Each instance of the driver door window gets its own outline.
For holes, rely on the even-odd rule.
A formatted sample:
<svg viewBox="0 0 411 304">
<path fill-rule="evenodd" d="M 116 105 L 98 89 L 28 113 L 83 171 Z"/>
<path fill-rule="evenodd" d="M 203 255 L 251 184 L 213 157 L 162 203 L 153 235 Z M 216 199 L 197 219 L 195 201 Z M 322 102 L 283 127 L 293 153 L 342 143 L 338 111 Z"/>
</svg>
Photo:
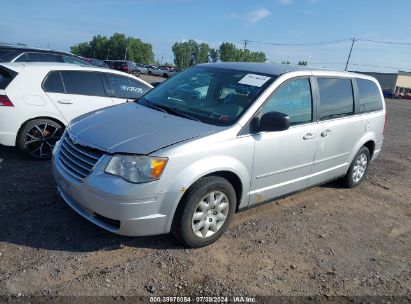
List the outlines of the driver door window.
<svg viewBox="0 0 411 304">
<path fill-rule="evenodd" d="M 308 123 L 312 121 L 312 97 L 309 79 L 294 79 L 286 82 L 280 86 L 263 106 L 262 109 L 262 114 L 273 111 L 280 112 L 286 114 L 290 117 L 290 125 L 296 125 Z"/>
</svg>

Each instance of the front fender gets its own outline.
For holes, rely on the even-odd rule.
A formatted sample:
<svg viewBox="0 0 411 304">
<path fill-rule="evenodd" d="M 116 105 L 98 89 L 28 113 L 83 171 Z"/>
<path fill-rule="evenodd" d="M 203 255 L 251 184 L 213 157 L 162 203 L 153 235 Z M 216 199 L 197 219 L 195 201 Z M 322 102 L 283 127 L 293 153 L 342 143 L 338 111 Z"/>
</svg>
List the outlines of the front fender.
<svg viewBox="0 0 411 304">
<path fill-rule="evenodd" d="M 180 193 L 173 204 L 172 216 L 170 216 L 170 221 L 168 225 L 170 228 L 176 210 L 186 190 L 188 190 L 196 181 L 205 176 L 216 172 L 227 171 L 231 172 L 237 175 L 241 181 L 243 192 L 242 198 L 238 198 L 240 201 L 240 208 L 244 206 L 248 205 L 248 196 L 250 181 L 250 173 L 246 165 L 241 162 L 237 159 L 227 156 L 213 156 L 198 160 L 187 167 L 174 177 L 173 178 L 173 182 L 169 189 L 169 193 L 174 193 L 178 192 Z"/>
</svg>

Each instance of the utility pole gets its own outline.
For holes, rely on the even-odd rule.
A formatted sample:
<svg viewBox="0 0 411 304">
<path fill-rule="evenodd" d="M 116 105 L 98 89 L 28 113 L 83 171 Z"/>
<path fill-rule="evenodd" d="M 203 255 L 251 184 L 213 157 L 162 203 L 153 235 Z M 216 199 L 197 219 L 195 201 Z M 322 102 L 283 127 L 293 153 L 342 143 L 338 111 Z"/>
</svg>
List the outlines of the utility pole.
<svg viewBox="0 0 411 304">
<path fill-rule="evenodd" d="M 127 52 L 128 48 L 126 46 L 124 59 L 125 61 L 127 57 Z"/>
<path fill-rule="evenodd" d="M 349 63 L 352 52 L 354 46 L 354 42 L 355 43 L 357 39 L 355 38 L 350 39 L 352 40 L 352 42 L 349 54 L 347 60 L 345 68 L 345 70 L 346 72 L 349 64 Z"/>
<path fill-rule="evenodd" d="M 249 41 L 250 40 L 243 40 L 244 45 L 243 50 L 244 52 L 246 48 Z"/>
<path fill-rule="evenodd" d="M 110 49 L 108 49 L 107 52 L 107 58 L 106 58 L 108 61 L 109 57 Z"/>
</svg>

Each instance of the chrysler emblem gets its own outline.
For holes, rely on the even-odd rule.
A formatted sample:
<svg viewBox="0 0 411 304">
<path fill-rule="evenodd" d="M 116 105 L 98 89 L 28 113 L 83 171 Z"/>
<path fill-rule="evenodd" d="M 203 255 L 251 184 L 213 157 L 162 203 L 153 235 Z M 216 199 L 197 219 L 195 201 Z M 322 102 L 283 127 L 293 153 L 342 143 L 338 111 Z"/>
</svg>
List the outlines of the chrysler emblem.
<svg viewBox="0 0 411 304">
<path fill-rule="evenodd" d="M 73 144 L 78 144 L 78 136 L 69 134 L 70 140 L 71 140 Z"/>
</svg>

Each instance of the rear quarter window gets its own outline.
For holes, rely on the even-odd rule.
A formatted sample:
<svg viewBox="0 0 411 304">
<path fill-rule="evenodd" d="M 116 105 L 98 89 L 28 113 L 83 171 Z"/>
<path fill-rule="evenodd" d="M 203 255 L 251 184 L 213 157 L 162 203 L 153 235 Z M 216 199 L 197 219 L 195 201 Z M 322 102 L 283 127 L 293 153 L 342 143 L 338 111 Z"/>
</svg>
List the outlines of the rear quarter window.
<svg viewBox="0 0 411 304">
<path fill-rule="evenodd" d="M 61 76 L 59 71 L 53 71 L 48 74 L 43 82 L 43 88 L 45 92 L 56 93 L 64 93 L 64 87 L 63 85 Z"/>
<path fill-rule="evenodd" d="M 3 90 L 7 88 L 7 87 L 11 82 L 14 78 L 17 73 L 5 70 L 0 67 L 0 89 Z"/>
<path fill-rule="evenodd" d="M 334 78 L 317 78 L 318 85 L 320 98 L 319 113 L 319 120 L 324 120 L 336 118 L 354 114 L 354 102 L 352 84 L 350 79 Z"/>
<path fill-rule="evenodd" d="M 383 108 L 382 100 L 378 86 L 373 82 L 369 80 L 363 79 L 356 79 L 359 96 L 359 111 L 360 113 L 376 111 L 382 110 Z"/>
</svg>

